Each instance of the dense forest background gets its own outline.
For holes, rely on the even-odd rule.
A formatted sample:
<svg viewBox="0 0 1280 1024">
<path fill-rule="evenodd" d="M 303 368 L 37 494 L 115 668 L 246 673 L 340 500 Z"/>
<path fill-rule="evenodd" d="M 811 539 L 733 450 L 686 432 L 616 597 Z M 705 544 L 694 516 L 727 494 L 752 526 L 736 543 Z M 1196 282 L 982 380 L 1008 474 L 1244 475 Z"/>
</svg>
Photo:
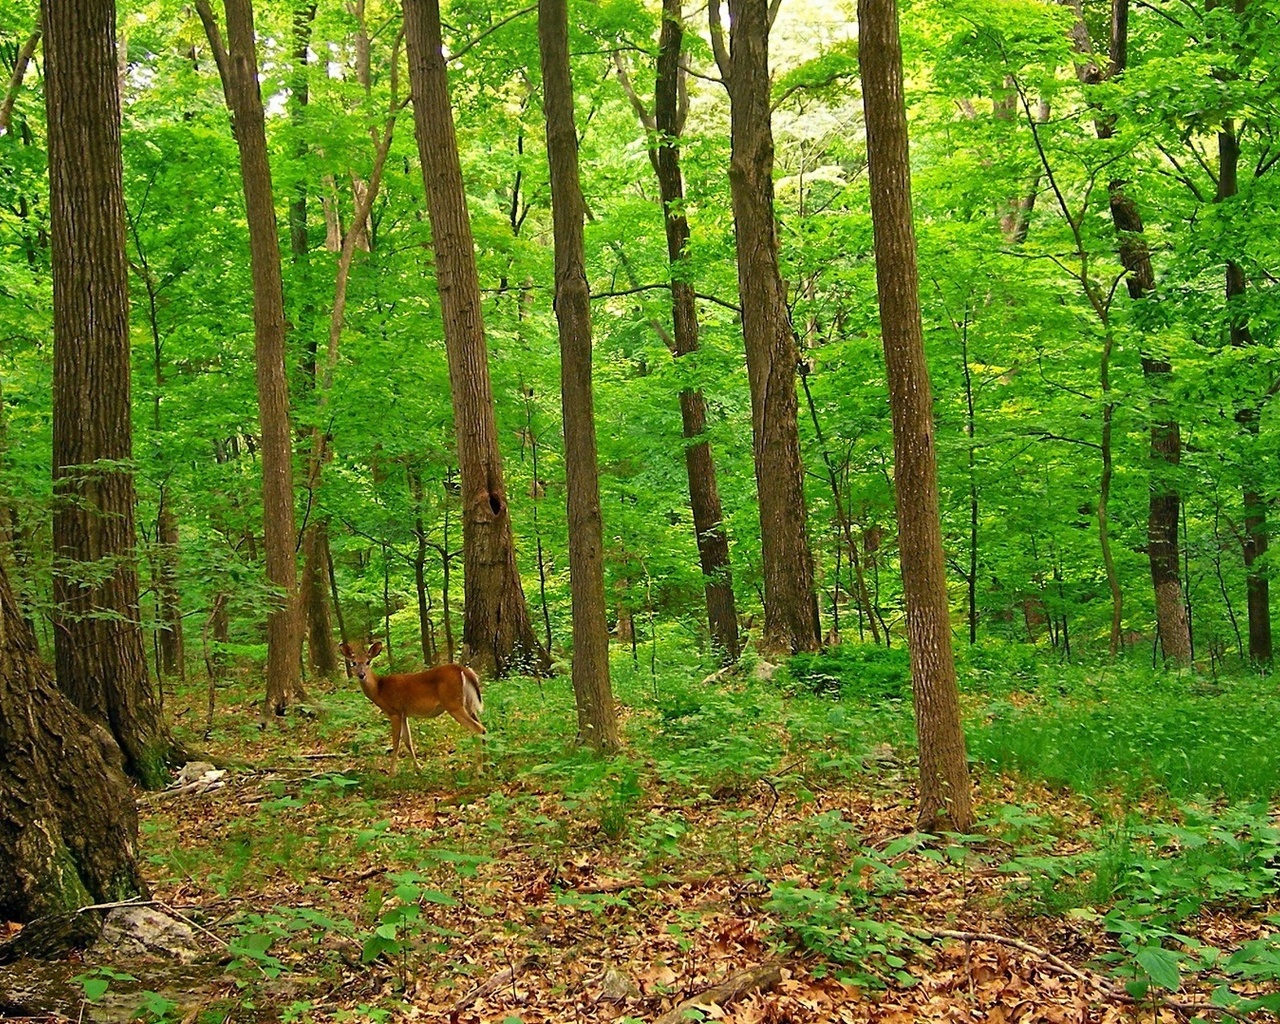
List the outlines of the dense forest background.
<svg viewBox="0 0 1280 1024">
<path fill-rule="evenodd" d="M 1280 6 L 1272 0 L 872 0 L 572 3 L 395 2 L 12 0 L 0 10 L 0 860 L 0 1014 L 69 1019 L 372 1021 L 738 1020 L 1239 1020 L 1280 1011 L 1280 710 L 1273 678 L 1269 538 L 1277 496 Z M 446 710 L 483 743 L 440 716 L 396 770 L 408 718 Z M 142 955 L 113 928 L 177 936 Z M 457 660 L 470 665 L 392 677 L 391 670 Z"/>
<path fill-rule="evenodd" d="M 1197 661 L 1269 657 L 1266 522 L 1276 499 L 1278 258 L 1277 11 L 1272 2 L 1133 4 L 1122 66 L 1108 58 L 1111 6 L 1020 0 L 999 3 L 918 1 L 902 9 L 925 334 L 934 387 L 944 536 L 957 634 L 1051 647 L 1064 657 L 1107 652 L 1116 597 L 1123 597 L 1120 641 L 1159 658 L 1149 527 L 1158 496 L 1176 494 L 1176 570 Z M 408 96 L 398 5 L 359 0 L 342 5 L 260 3 L 255 10 L 283 257 L 298 526 L 324 524 L 332 558 L 313 587 L 321 602 L 337 595 L 347 636 L 386 635 L 395 663 L 445 660 L 458 647 L 461 552 L 453 415 L 421 176 L 409 113 L 394 121 L 380 187 L 364 224 L 353 223 L 390 120 Z M 691 241 L 683 272 L 698 294 L 701 349 L 673 360 L 663 215 L 639 110 L 652 110 L 659 11 L 641 2 L 573 4 L 571 34 L 595 344 L 595 393 L 610 629 L 637 657 L 678 660 L 710 648 L 684 465 L 679 392 L 702 388 L 743 624 L 759 626 L 762 572 L 729 193 L 729 109 L 703 25 L 685 31 L 687 110 L 681 149 Z M 262 659 L 266 605 L 250 271 L 236 148 L 203 27 L 187 4 L 123 3 L 118 28 L 134 363 L 134 453 L 144 610 L 162 676 L 226 656 Z M 783 2 L 770 35 L 777 225 L 791 321 L 800 345 L 800 428 L 823 636 L 903 644 L 891 439 L 877 312 L 855 25 L 846 4 Z M 568 645 L 570 605 L 549 199 L 535 22 L 531 11 L 457 1 L 444 12 L 451 87 L 481 284 L 495 407 L 521 571 L 538 635 L 559 653 Z M 0 332 L 3 336 L 3 538 L 27 614 L 51 649 L 51 297 L 40 50 L 6 94 L 0 149 Z M 35 4 L 19 0 L 0 11 L 3 68 L 12 73 L 39 21 Z M 344 324 L 328 364 L 338 249 L 355 234 Z M 314 430 L 330 438 L 320 484 L 308 487 L 308 440 Z M 1138 239 L 1153 277 L 1136 290 L 1121 246 Z M 1112 209 L 1119 194 L 1138 212 L 1140 231 L 1117 232 Z M 1113 584 L 1099 540 L 1103 468 Z M 1152 457 L 1171 424 L 1178 441 Z"/>
</svg>

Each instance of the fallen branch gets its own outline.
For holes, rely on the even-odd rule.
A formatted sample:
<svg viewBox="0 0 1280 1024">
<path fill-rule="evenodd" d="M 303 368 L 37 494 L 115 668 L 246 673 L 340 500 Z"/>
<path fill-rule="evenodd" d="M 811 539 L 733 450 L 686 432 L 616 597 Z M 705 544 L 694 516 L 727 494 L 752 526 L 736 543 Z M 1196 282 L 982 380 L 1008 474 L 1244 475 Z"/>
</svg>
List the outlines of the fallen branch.
<svg viewBox="0 0 1280 1024">
<path fill-rule="evenodd" d="M 779 963 L 773 962 L 735 973 L 721 983 L 683 1001 L 655 1020 L 653 1024 L 683 1024 L 690 1019 L 686 1011 L 696 1008 L 705 1008 L 713 1005 L 724 1006 L 745 994 L 757 991 L 768 991 L 781 982 L 781 969 Z"/>
<path fill-rule="evenodd" d="M 527 956 L 491 977 L 455 1003 L 450 1012 L 450 1021 L 456 1021 L 458 1015 L 477 1001 L 514 982 L 525 969 L 537 962 L 537 957 Z"/>
<path fill-rule="evenodd" d="M 1098 989 L 1103 1000 L 1131 1005 L 1143 1005 L 1155 1002 L 1185 1014 L 1212 1013 L 1238 1020 L 1242 1018 L 1229 1009 L 1211 1003 L 1179 1000 L 1169 994 L 1152 992 L 1144 999 L 1135 998 L 1105 975 L 1086 969 L 1077 968 L 1052 952 L 1015 937 L 995 933 L 948 930 L 932 930 L 921 928 L 907 928 L 908 933 L 925 941 L 935 941 L 939 939 L 950 939 L 967 942 L 984 942 L 1003 945 L 1020 950 L 1043 960 L 1054 968 Z"/>
<path fill-rule="evenodd" d="M 986 942 L 1004 945 L 1021 950 L 1047 962 L 1061 971 L 1087 983 L 1099 985 L 1105 989 L 1111 989 L 1110 981 L 1100 975 L 1077 968 L 1050 951 L 1043 949 L 1016 937 L 1005 936 L 995 933 L 946 930 L 931 930 L 920 928 L 908 928 L 908 932 L 924 940 L 950 939 L 967 942 Z"/>
</svg>

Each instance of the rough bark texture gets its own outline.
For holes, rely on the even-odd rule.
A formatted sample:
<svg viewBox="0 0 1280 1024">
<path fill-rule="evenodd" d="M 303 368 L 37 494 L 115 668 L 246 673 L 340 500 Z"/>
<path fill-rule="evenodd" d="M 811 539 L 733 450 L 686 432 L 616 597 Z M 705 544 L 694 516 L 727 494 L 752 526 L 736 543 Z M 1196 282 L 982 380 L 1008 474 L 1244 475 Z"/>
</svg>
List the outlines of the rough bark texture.
<svg viewBox="0 0 1280 1024">
<path fill-rule="evenodd" d="M 797 420 L 798 406 L 795 378 L 798 355 L 779 269 L 772 180 L 774 152 L 768 60 L 769 10 L 768 0 L 731 0 L 729 49 L 717 46 L 717 57 L 730 96 L 732 151 L 730 169 L 743 333 L 752 402 L 754 455 L 761 528 L 765 620 L 762 648 L 772 651 L 814 651 L 821 645 L 812 556 L 806 529 L 806 509 Z M 719 34 L 719 0 L 711 0 L 713 34 Z"/>
<path fill-rule="evenodd" d="M 250 243 L 255 333 L 255 355 L 263 474 L 264 546 L 268 582 L 281 592 L 280 604 L 267 615 L 268 651 L 265 711 L 283 715 L 290 703 L 303 697 L 300 676 L 300 628 L 295 550 L 296 536 L 292 470 L 292 439 L 285 355 L 285 322 L 277 222 L 266 142 L 264 114 L 259 84 L 251 0 L 226 0 L 227 50 L 217 60 L 238 148 Z M 221 48 L 205 0 L 198 5 L 216 55 Z"/>
<path fill-rule="evenodd" d="M 83 712 L 108 727 L 123 752 L 127 771 L 146 785 L 160 785 L 171 745 L 153 694 L 148 687 L 139 610 L 131 437 L 129 311 L 113 0 L 55 0 L 49 5 L 45 40 L 54 315 L 53 442 L 54 646 L 57 678 L 62 689 Z"/>
<path fill-rule="evenodd" d="M 657 175 L 665 216 L 665 230 L 671 274 L 674 356 L 680 358 L 699 350 L 699 333 L 695 293 L 684 264 L 691 229 L 684 213 L 684 190 L 678 141 L 683 127 L 679 100 L 683 33 L 681 0 L 664 0 L 653 117 L 660 142 L 650 153 Z M 685 459 L 695 531 L 704 582 L 705 598 L 712 641 L 725 662 L 737 661 L 740 651 L 728 540 L 724 528 L 715 467 L 708 440 L 685 445 Z M 706 401 L 701 389 L 685 388 L 679 393 L 685 439 L 702 438 L 706 429 Z"/>
<path fill-rule="evenodd" d="M 1260 413 L 1256 406 L 1246 406 L 1236 411 L 1236 420 L 1243 430 L 1248 453 L 1243 468 L 1245 481 L 1242 488 L 1244 514 L 1242 547 L 1246 573 L 1249 659 L 1262 663 L 1270 662 L 1273 656 L 1269 593 L 1269 580 L 1265 566 L 1268 538 L 1266 500 L 1261 491 L 1261 479 L 1253 453 L 1257 451 Z M 1237 348 L 1254 344 L 1246 314 L 1237 307 L 1245 295 L 1247 283 L 1243 269 L 1235 260 L 1227 260 L 1225 277 L 1225 294 L 1228 310 L 1230 343 Z M 1221 202 L 1235 196 L 1238 191 L 1239 143 L 1234 123 L 1228 119 L 1219 133 L 1219 174 L 1216 201 Z"/>
<path fill-rule="evenodd" d="M 559 328 L 573 626 L 572 677 L 578 713 L 579 739 L 600 751 L 610 751 L 620 746 L 609 673 L 607 620 L 603 578 L 602 520 L 599 499 L 597 458 L 591 377 L 592 344 L 589 294 L 584 261 L 584 204 L 580 186 L 569 57 L 566 0 L 539 0 L 539 36 L 555 245 L 555 307 Z"/>
<path fill-rule="evenodd" d="M 859 57 L 863 90 L 879 304 L 889 389 L 895 452 L 894 468 L 904 595 L 920 761 L 919 825 L 928 832 L 941 828 L 968 831 L 972 824 L 971 798 L 953 655 L 939 514 L 931 388 L 923 343 L 910 189 L 909 154 L 896 0 L 859 0 Z"/>
<path fill-rule="evenodd" d="M 418 146 L 428 204 L 449 368 L 463 505 L 464 590 L 463 659 L 485 674 L 504 674 L 512 670 L 545 674 L 551 664 L 534 631 L 515 557 L 515 547 L 495 418 L 482 313 L 480 288 L 442 48 L 438 0 L 407 0 L 404 4 L 406 40 Z"/>
<path fill-rule="evenodd" d="M 39 660 L 35 638 L 24 620 L 0 563 L 0 919 L 25 922 L 96 903 L 122 899 L 147 892 L 134 855 L 138 822 L 133 797 L 123 774 L 119 750 L 107 732 L 76 709 L 55 687 L 47 669 Z M 56 1 L 50 7 L 55 21 L 59 5 Z"/>
</svg>

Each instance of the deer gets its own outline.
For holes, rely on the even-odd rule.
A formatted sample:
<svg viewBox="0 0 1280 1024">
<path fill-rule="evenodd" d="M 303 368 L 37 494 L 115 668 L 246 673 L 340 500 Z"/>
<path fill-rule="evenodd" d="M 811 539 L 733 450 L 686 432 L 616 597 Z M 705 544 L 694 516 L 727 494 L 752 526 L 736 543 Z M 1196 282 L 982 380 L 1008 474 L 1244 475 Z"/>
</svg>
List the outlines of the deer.
<svg viewBox="0 0 1280 1024">
<path fill-rule="evenodd" d="M 365 695 L 390 719 L 392 743 L 390 774 L 395 774 L 401 741 L 406 741 L 415 769 L 419 768 L 409 724 L 409 717 L 433 718 L 447 712 L 464 727 L 477 734 L 484 735 L 486 731 L 479 717 L 484 708 L 478 676 L 471 668 L 457 664 L 449 664 L 418 672 L 378 676 L 369 664 L 382 650 L 382 641 L 374 641 L 368 647 L 343 643 L 341 647 L 350 673 L 358 680 Z"/>
</svg>

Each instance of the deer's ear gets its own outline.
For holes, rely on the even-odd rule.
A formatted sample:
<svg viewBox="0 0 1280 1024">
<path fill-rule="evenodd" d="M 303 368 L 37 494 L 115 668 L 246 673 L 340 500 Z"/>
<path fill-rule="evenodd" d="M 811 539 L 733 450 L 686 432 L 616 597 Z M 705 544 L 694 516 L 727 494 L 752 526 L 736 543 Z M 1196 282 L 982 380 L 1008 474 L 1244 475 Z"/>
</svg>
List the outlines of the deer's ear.
<svg viewBox="0 0 1280 1024">
<path fill-rule="evenodd" d="M 352 651 L 349 643 L 344 642 L 339 646 L 344 656 L 348 659 L 352 657 Z"/>
<path fill-rule="evenodd" d="M 370 646 L 368 650 L 368 655 L 370 659 L 377 656 L 383 648 L 383 645 L 381 641 L 374 641 Z"/>
</svg>

